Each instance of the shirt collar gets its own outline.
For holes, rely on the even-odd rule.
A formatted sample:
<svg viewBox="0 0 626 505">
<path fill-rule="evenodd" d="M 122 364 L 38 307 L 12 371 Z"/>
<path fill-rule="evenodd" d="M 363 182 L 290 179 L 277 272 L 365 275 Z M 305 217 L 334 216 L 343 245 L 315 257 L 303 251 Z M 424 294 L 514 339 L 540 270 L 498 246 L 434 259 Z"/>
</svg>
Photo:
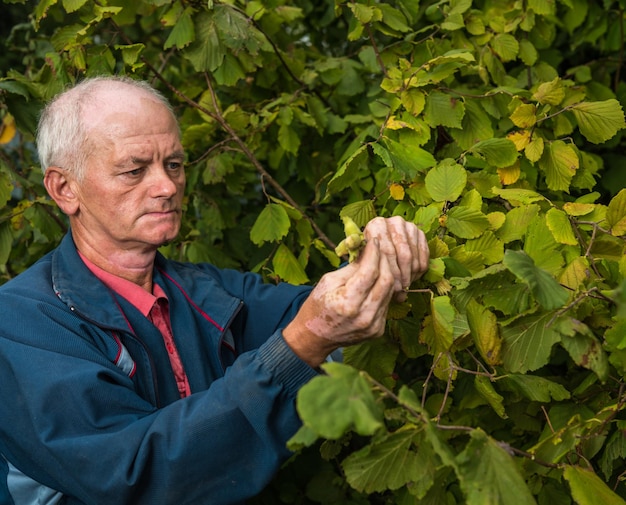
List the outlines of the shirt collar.
<svg viewBox="0 0 626 505">
<path fill-rule="evenodd" d="M 161 287 L 157 284 L 153 283 L 152 293 L 150 293 L 138 285 L 128 280 L 110 273 L 102 269 L 90 261 L 79 251 L 78 252 L 80 257 L 92 273 L 109 288 L 124 298 L 142 313 L 147 318 L 157 299 L 164 298 L 167 300 L 167 296 Z"/>
</svg>

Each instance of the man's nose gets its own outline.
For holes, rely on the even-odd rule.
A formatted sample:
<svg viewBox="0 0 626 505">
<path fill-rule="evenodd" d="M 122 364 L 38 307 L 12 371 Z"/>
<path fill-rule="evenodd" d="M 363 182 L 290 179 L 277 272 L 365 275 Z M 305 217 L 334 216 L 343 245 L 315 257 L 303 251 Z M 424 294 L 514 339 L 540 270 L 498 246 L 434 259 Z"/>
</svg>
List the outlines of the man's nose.
<svg viewBox="0 0 626 505">
<path fill-rule="evenodd" d="M 164 167 L 155 165 L 152 169 L 151 172 L 150 182 L 155 196 L 164 196 L 169 197 L 175 194 L 178 189 L 177 178 L 181 176 L 176 173 L 176 177 Z"/>
</svg>

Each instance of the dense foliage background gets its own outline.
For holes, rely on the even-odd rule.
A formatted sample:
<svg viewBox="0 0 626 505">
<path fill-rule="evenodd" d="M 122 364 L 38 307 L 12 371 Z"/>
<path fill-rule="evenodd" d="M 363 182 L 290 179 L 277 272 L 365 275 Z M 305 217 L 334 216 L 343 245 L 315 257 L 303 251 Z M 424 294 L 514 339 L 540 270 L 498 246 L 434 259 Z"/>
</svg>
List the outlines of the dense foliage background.
<svg viewBox="0 0 626 505">
<path fill-rule="evenodd" d="M 32 139 L 40 106 L 70 83 L 87 75 L 123 73 L 149 80 L 172 100 L 179 116 L 188 157 L 186 210 L 181 238 L 163 250 L 171 257 L 261 272 L 269 281 L 314 282 L 323 272 L 340 264 L 333 247 L 344 237 L 340 216 L 349 215 L 361 226 L 376 215 L 401 215 L 419 225 L 429 237 L 432 260 L 427 276 L 411 288 L 408 302 L 391 308 L 385 338 L 346 351 L 344 364 L 335 363 L 302 390 L 297 404 L 305 425 L 290 443 L 296 454 L 256 503 L 586 505 L 626 504 L 625 430 L 626 312 L 624 241 L 626 227 L 626 177 L 624 153 L 624 0 L 352 0 L 239 1 L 153 0 L 42 0 L 37 3 L 3 0 L 0 29 L 0 282 L 9 280 L 58 243 L 68 224 L 44 192 Z"/>
</svg>

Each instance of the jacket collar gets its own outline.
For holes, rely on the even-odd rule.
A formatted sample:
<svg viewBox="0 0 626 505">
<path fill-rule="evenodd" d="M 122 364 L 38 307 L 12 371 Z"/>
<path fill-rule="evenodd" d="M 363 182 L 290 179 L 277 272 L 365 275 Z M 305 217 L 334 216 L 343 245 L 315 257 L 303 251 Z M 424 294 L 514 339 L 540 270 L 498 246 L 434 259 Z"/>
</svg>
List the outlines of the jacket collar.
<svg viewBox="0 0 626 505">
<path fill-rule="evenodd" d="M 70 231 L 63 238 L 58 248 L 53 251 L 51 267 L 52 282 L 55 292 L 61 301 L 68 305 L 71 311 L 76 313 L 100 326 L 116 329 L 127 330 L 128 326 L 123 314 L 119 308 L 114 293 L 91 272 L 81 259 L 75 245 Z"/>
<path fill-rule="evenodd" d="M 117 300 L 117 295 L 96 277 L 81 260 L 75 245 L 70 230 L 62 240 L 58 248 L 53 251 L 51 270 L 53 287 L 60 300 L 67 304 L 71 311 L 101 327 L 128 332 L 129 326 Z M 170 297 L 184 296 L 191 305 L 220 332 L 228 326 L 241 304 L 241 300 L 229 294 L 216 282 L 215 278 L 199 269 L 169 261 L 162 254 L 156 253 L 154 279 L 163 287 Z"/>
</svg>

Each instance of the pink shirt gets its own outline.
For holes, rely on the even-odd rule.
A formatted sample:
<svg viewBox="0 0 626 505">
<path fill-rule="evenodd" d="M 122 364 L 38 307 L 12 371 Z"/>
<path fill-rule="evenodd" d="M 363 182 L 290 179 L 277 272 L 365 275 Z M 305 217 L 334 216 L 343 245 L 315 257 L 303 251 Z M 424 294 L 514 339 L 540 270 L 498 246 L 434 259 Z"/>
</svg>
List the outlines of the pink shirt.
<svg viewBox="0 0 626 505">
<path fill-rule="evenodd" d="M 93 274 L 107 286 L 128 301 L 153 323 L 163 337 L 181 398 L 189 396 L 191 392 L 188 380 L 181 360 L 173 338 L 169 310 L 169 302 L 164 290 L 154 282 L 151 294 L 134 283 L 105 271 L 94 264 L 79 252 L 80 257 Z"/>
</svg>

